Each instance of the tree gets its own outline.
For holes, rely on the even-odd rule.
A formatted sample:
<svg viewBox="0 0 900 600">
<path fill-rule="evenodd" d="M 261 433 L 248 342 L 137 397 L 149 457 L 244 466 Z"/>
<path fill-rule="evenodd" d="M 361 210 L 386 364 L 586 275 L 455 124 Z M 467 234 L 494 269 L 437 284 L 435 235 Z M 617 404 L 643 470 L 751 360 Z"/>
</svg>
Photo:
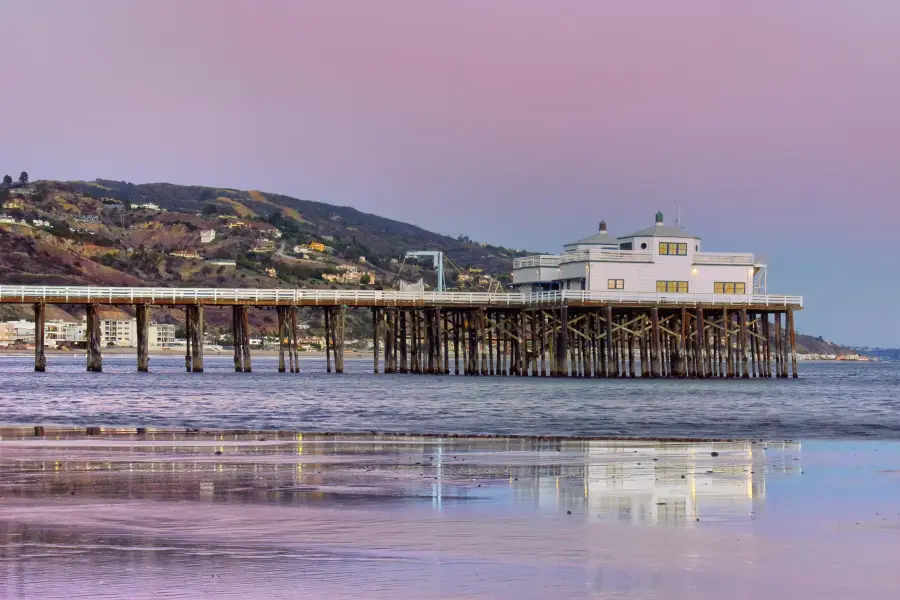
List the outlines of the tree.
<svg viewBox="0 0 900 600">
<path fill-rule="evenodd" d="M 20 173 L 19 179 L 19 183 L 23 185 L 27 184 L 29 178 L 27 172 L 24 171 Z"/>
<path fill-rule="evenodd" d="M 359 281 L 361 285 L 369 285 L 371 282 L 371 276 L 368 274 L 364 274 L 361 276 Z"/>
<path fill-rule="evenodd" d="M 202 214 L 208 216 L 217 214 L 217 208 L 215 204 L 209 203 L 204 203 L 202 210 Z"/>
<path fill-rule="evenodd" d="M 6 174 L 3 178 L 3 185 L 7 186 L 11 185 L 13 181 L 10 175 Z"/>
</svg>

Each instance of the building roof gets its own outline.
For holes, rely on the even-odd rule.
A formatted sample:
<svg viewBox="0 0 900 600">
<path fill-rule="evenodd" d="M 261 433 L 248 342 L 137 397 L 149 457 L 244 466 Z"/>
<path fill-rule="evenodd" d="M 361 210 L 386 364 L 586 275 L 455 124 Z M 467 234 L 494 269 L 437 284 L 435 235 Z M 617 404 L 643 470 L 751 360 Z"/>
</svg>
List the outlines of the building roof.
<svg viewBox="0 0 900 600">
<path fill-rule="evenodd" d="M 688 233 L 682 229 L 674 227 L 666 226 L 663 221 L 663 214 L 657 211 L 656 218 L 656 223 L 652 226 L 646 228 L 625 236 L 620 236 L 617 240 L 639 237 L 662 237 L 677 238 L 700 239 L 699 237 Z"/>
<path fill-rule="evenodd" d="M 599 232 L 593 235 L 569 243 L 564 246 L 566 248 L 579 245 L 605 245 L 618 246 L 618 242 L 616 237 L 608 233 L 605 221 L 601 221 L 599 227 Z"/>
</svg>

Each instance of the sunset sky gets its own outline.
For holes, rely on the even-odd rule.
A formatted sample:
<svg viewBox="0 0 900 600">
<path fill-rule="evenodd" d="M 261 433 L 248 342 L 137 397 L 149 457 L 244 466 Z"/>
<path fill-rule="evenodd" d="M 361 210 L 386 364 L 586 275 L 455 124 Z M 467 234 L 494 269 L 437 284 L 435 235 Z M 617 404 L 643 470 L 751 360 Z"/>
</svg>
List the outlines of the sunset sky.
<svg viewBox="0 0 900 600">
<path fill-rule="evenodd" d="M 770 262 L 769 292 L 803 294 L 807 308 L 798 318 L 798 329 L 842 343 L 900 346 L 898 235 L 900 228 L 900 4 L 897 0 L 617 1 L 590 0 L 318 1 L 288 0 L 0 0 L 0 64 L 2 68 L 0 174 L 28 170 L 33 179 L 109 179 L 251 188 L 353 207 L 446 233 L 537 251 L 558 251 L 563 243 L 591 234 L 602 217 L 616 235 L 648 226 L 659 208 L 673 221 L 678 200 L 686 228 L 703 238 L 704 250 L 758 252 Z"/>
</svg>

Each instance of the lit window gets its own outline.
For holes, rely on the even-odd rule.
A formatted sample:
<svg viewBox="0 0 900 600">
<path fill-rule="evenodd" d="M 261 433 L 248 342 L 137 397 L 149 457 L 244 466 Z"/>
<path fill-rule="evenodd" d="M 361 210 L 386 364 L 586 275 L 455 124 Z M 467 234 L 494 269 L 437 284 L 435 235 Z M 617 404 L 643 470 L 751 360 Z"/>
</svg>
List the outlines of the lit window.
<svg viewBox="0 0 900 600">
<path fill-rule="evenodd" d="M 624 279 L 608 279 L 608 289 L 613 290 L 617 289 L 621 290 L 624 289 Z"/>
<path fill-rule="evenodd" d="M 680 293 L 688 293 L 689 289 L 689 284 L 685 281 L 657 281 L 657 292 Z"/>
<path fill-rule="evenodd" d="M 687 243 L 661 242 L 659 244 L 659 255 L 674 255 L 687 256 Z"/>
<path fill-rule="evenodd" d="M 743 282 L 714 282 L 714 293 L 721 294 L 746 294 L 746 284 Z"/>
</svg>

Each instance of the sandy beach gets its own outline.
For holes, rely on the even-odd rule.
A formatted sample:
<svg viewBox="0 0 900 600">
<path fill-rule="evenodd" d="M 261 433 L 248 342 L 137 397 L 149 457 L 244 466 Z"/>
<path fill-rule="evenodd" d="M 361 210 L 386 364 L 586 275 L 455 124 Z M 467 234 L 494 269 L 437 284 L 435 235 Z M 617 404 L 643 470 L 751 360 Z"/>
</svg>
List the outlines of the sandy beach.
<svg viewBox="0 0 900 600">
<path fill-rule="evenodd" d="M 369 598 L 603 597 L 608 598 L 893 598 L 899 581 L 891 562 L 900 548 L 900 518 L 894 505 L 900 444 L 888 442 L 856 443 L 677 442 L 302 434 L 294 432 L 203 432 L 108 430 L 88 437 L 80 430 L 17 428 L 0 430 L 0 535 L 4 536 L 2 597 L 85 598 L 294 598 L 299 588 L 312 598 L 356 597 L 363 588 Z"/>
</svg>

